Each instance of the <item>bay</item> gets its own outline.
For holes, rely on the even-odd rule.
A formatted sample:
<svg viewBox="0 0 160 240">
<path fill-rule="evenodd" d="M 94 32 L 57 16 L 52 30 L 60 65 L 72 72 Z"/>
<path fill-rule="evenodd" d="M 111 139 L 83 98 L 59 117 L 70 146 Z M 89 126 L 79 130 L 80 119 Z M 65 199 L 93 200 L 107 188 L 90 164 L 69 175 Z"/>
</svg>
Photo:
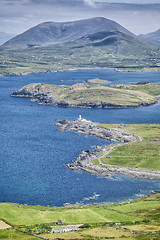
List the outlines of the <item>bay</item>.
<svg viewBox="0 0 160 240">
<path fill-rule="evenodd" d="M 0 202 L 17 202 L 22 204 L 60 206 L 66 203 L 76 204 L 77 203 L 83 204 L 109 202 L 118 202 L 136 198 L 148 194 L 151 189 L 160 190 L 160 181 L 141 180 L 120 175 L 108 178 L 100 177 L 81 171 L 71 171 L 64 165 L 76 159 L 82 150 L 88 150 L 93 148 L 97 145 L 109 144 L 109 142 L 92 136 L 84 135 L 80 135 L 74 132 L 60 132 L 58 128 L 53 125 L 58 121 L 63 119 L 74 120 L 81 114 L 86 119 L 102 123 L 139 123 L 160 124 L 160 104 L 148 107 L 133 109 L 91 109 L 69 108 L 59 108 L 51 106 L 46 106 L 38 105 L 25 98 L 13 98 L 8 95 L 23 86 L 33 82 L 39 82 L 57 84 L 65 84 L 69 85 L 89 79 L 94 78 L 99 78 L 109 80 L 113 84 L 122 84 L 135 83 L 144 81 L 149 82 L 160 82 L 160 72 L 135 72 L 131 73 L 125 72 L 116 72 L 111 69 L 87 69 L 80 70 L 50 73 L 45 73 L 31 74 L 20 76 L 10 76 L 0 77 L 0 163 Z"/>
</svg>

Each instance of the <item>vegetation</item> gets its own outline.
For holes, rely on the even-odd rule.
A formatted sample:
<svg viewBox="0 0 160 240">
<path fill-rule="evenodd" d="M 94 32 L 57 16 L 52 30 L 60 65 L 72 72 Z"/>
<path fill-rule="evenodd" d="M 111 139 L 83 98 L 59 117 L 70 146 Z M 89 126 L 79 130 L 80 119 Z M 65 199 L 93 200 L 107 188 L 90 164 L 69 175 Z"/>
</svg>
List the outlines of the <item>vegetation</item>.
<svg viewBox="0 0 160 240">
<path fill-rule="evenodd" d="M 0 239 L 11 239 L 11 233 L 13 240 L 22 239 L 31 240 L 37 237 L 45 237 L 48 239 L 99 239 L 130 239 L 134 240 L 143 239 L 147 240 L 152 239 L 158 240 L 160 236 L 160 194 L 156 194 L 126 203 L 92 206 L 85 206 L 55 207 L 32 206 L 6 203 L 0 203 L 0 215 L 2 220 L 12 226 L 12 229 L 8 230 L 0 230 Z M 84 224 L 80 230 L 76 232 L 60 233 L 55 233 L 51 234 L 50 232 L 58 219 L 62 220 L 63 224 L 78 224 L 82 223 Z"/>
<path fill-rule="evenodd" d="M 24 225 L 28 226 L 34 224 L 50 223 L 55 224 L 59 218 L 60 219 L 61 219 L 64 224 L 91 223 L 109 222 L 124 221 L 129 221 L 134 219 L 124 214 L 123 214 L 107 209 L 104 212 L 104 208 L 95 207 L 91 207 L 87 208 L 87 207 L 82 208 L 76 207 L 78 208 L 63 208 L 61 209 L 57 208 L 53 208 L 50 210 L 38 210 L 34 207 L 29 206 L 27 207 L 23 206 L 23 205 L 19 208 L 17 204 L 1 203 L 0 206 L 0 210 L 2 219 L 6 219 L 9 223 L 13 223 L 16 225 Z M 140 220 L 140 218 L 136 216 L 136 220 Z"/>
<path fill-rule="evenodd" d="M 59 45 L 44 47 L 30 48 L 22 50 L 4 50 L 0 52 L 0 74 L 19 74 L 33 72 L 59 71 L 72 69 L 87 68 L 93 68 L 97 67 L 101 68 L 117 68 L 118 70 L 127 71 L 158 70 L 160 69 L 159 56 L 160 58 L 160 51 L 156 49 L 147 50 L 142 48 L 143 45 L 137 45 L 137 43 L 129 44 L 133 47 L 128 47 L 122 39 L 120 41 L 121 45 L 117 46 L 116 44 L 108 44 L 100 46 L 84 45 L 84 43 L 78 42 L 71 43 Z"/>
<path fill-rule="evenodd" d="M 0 239 L 3 240 L 10 240 L 8 239 L 17 240 L 37 240 L 37 237 L 32 235 L 30 235 L 26 233 L 21 232 L 15 229 L 11 229 L 13 230 L 0 230 Z"/>
<path fill-rule="evenodd" d="M 117 87 L 111 87 L 96 85 L 90 85 L 83 83 L 78 83 L 71 86 L 62 85 L 58 86 L 57 85 L 34 83 L 23 87 L 23 88 L 13 94 L 13 96 L 33 97 L 35 101 L 45 104 L 64 105 L 73 107 L 74 106 L 86 107 L 107 108 L 112 108 L 117 107 L 115 108 L 130 107 L 136 107 L 141 106 L 142 103 L 146 105 L 150 104 L 155 103 L 156 99 L 155 95 L 160 90 L 160 84 L 151 84 L 150 87 L 152 95 L 146 92 L 145 88 L 141 87 L 141 90 L 136 89 L 126 89 L 125 85 L 119 88 Z"/>
<path fill-rule="evenodd" d="M 86 81 L 87 83 L 92 84 L 105 84 L 111 82 L 107 80 L 104 80 L 97 78 L 95 79 L 90 79 Z"/>
<path fill-rule="evenodd" d="M 111 87 L 119 89 L 124 89 L 138 91 L 142 91 L 148 94 L 153 96 L 160 95 L 160 85 L 159 83 L 155 83 L 155 84 L 142 82 L 142 83 L 135 84 L 131 85 L 115 85 L 111 86 Z"/>
<path fill-rule="evenodd" d="M 99 127 L 120 128 L 125 131 L 128 132 L 138 135 L 142 137 L 142 141 L 135 142 L 125 145 L 114 148 L 112 152 L 109 154 L 110 158 L 107 158 L 102 156 L 101 161 L 106 164 L 114 165 L 119 166 L 134 167 L 144 168 L 154 170 L 160 170 L 160 125 L 158 124 L 149 125 L 147 124 L 134 124 L 128 125 L 112 124 L 106 125 L 108 124 L 100 124 Z"/>
</svg>

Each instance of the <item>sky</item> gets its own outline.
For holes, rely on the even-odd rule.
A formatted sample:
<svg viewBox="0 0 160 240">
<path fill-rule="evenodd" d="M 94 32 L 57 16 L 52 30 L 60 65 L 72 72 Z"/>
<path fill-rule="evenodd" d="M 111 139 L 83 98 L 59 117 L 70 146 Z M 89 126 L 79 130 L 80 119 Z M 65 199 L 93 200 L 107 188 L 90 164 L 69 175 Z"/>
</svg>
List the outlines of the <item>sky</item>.
<svg viewBox="0 0 160 240">
<path fill-rule="evenodd" d="M 130 3 L 143 4 L 156 3 L 160 3 L 160 0 L 152 0 L 154 1 L 148 0 L 92 0 L 95 2 L 102 2 L 117 3 Z"/>
<path fill-rule="evenodd" d="M 113 20 L 117 22 L 132 32 L 136 34 L 147 33 L 155 31 L 160 29 L 160 4 L 160 0 L 117 0 L 0 0 L 0 32 L 4 32 L 11 33 L 16 35 L 21 33 L 34 26 L 42 22 L 53 21 L 57 22 L 70 21 L 89 18 L 94 17 L 105 17 L 109 19 Z M 122 2 L 127 4 L 119 4 Z M 159 3 L 155 5 L 152 3 Z M 117 2 L 118 4 L 114 3 Z"/>
</svg>

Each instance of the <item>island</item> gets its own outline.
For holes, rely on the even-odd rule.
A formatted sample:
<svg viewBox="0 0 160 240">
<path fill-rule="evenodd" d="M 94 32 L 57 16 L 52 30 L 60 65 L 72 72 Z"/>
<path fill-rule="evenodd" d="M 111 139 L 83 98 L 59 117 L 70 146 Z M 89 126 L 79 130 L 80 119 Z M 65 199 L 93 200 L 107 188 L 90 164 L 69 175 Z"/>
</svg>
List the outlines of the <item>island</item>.
<svg viewBox="0 0 160 240">
<path fill-rule="evenodd" d="M 70 107 L 93 108 L 131 108 L 142 107 L 152 105 L 157 103 L 159 98 L 160 92 L 160 83 L 154 83 L 131 85 L 114 85 L 110 86 L 94 85 L 83 83 L 78 83 L 71 86 L 63 85 L 56 85 L 40 83 L 32 83 L 11 94 L 12 97 L 27 97 L 33 99 L 31 100 L 39 104 L 52 105 L 60 107 Z"/>
<path fill-rule="evenodd" d="M 93 79 L 89 79 L 85 81 L 83 81 L 89 84 L 107 84 L 111 82 L 107 80 L 98 79 L 100 78 L 97 78 Z"/>
<path fill-rule="evenodd" d="M 110 145 L 100 146 L 96 146 L 96 149 L 92 150 L 83 151 L 79 156 L 77 160 L 72 163 L 67 164 L 67 167 L 74 170 L 81 169 L 90 173 L 99 175 L 108 176 L 112 174 L 122 174 L 134 177 L 146 179 L 160 179 L 159 158 L 160 151 L 159 150 L 160 139 L 159 135 L 160 131 L 160 125 L 135 125 L 125 125 L 121 124 L 111 125 L 95 123 L 82 118 L 80 115 L 77 120 L 72 121 L 64 120 L 59 121 L 56 126 L 60 127 L 60 131 L 75 131 L 81 134 L 89 134 L 94 135 L 101 138 L 109 140 L 112 142 Z M 112 152 L 119 151 L 119 148 L 121 148 L 118 156 L 112 158 Z M 149 131 L 147 136 L 146 131 Z M 137 134 L 140 132 L 142 135 Z M 140 152 L 140 147 L 141 149 L 141 155 Z M 144 153 L 146 154 L 147 151 L 147 157 Z"/>
</svg>

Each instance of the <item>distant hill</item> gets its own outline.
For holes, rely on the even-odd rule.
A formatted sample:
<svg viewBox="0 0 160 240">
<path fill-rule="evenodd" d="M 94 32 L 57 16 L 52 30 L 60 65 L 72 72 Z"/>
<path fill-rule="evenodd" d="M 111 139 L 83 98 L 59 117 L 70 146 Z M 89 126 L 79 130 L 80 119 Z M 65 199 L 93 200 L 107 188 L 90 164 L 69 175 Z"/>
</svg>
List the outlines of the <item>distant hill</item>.
<svg viewBox="0 0 160 240">
<path fill-rule="evenodd" d="M 143 34 L 139 35 L 139 39 L 140 38 L 144 40 L 148 43 L 159 48 L 160 48 L 160 29 L 158 30 L 157 31 L 146 34 Z"/>
<path fill-rule="evenodd" d="M 101 49 L 106 51 L 106 53 L 110 53 L 126 55 L 142 56 L 145 55 L 151 51 L 151 47 L 147 44 L 140 40 L 135 36 L 130 35 L 117 31 L 112 31 L 108 32 L 100 32 L 92 34 L 87 35 L 69 44 L 74 45 L 75 48 L 81 48 L 90 46 L 95 47 L 101 47 Z"/>
<path fill-rule="evenodd" d="M 45 22 L 38 25 L 11 39 L 4 44 L 3 43 L 3 47 L 18 48 L 24 48 L 36 46 L 40 46 L 53 45 L 59 43 L 63 43 L 75 40 L 87 35 L 92 34 L 99 32 L 103 32 L 116 31 L 124 33 L 131 36 L 135 35 L 117 23 L 108 19 L 100 17 L 96 17 L 96 18 L 87 19 L 83 20 L 68 22 Z"/>
<path fill-rule="evenodd" d="M 3 44 L 10 39 L 14 37 L 14 35 L 9 33 L 4 32 L 0 32 L 0 45 Z"/>
</svg>

